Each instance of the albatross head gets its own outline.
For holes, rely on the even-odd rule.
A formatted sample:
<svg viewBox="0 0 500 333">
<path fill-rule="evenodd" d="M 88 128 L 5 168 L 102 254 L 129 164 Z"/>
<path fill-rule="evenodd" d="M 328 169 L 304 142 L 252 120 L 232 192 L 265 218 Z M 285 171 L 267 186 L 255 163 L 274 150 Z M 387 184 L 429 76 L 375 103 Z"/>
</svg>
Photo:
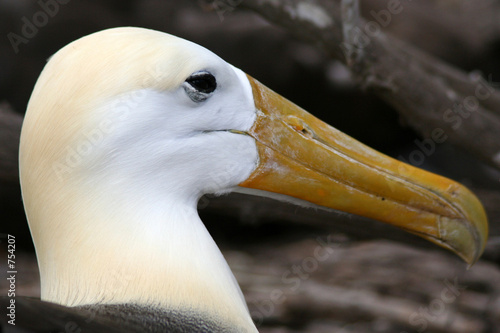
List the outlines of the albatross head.
<svg viewBox="0 0 500 333">
<path fill-rule="evenodd" d="M 351 212 L 399 226 L 450 249 L 471 263 L 479 257 L 486 243 L 487 225 L 485 213 L 477 198 L 462 185 L 393 160 L 361 144 L 322 122 L 200 46 L 167 34 L 140 28 L 115 28 L 90 35 L 67 45 L 52 57 L 40 76 L 30 100 L 22 132 L 20 158 L 23 197 L 41 271 L 42 299 L 72 306 L 91 304 L 137 304 L 201 314 L 247 331 L 255 330 L 238 286 L 225 261 L 197 215 L 196 204 L 201 195 L 247 189 L 278 193 L 325 207 Z"/>
</svg>

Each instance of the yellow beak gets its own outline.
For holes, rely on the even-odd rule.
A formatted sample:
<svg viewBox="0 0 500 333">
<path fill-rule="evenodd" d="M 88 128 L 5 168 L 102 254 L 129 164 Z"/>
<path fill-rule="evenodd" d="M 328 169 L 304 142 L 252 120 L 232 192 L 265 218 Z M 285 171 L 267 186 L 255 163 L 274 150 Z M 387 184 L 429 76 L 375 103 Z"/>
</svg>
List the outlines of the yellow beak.
<svg viewBox="0 0 500 333">
<path fill-rule="evenodd" d="M 252 78 L 248 77 L 252 87 L 257 113 L 257 119 L 248 134 L 256 140 L 260 158 L 257 168 L 240 186 L 284 194 L 322 206 L 371 218 L 400 227 L 452 251 L 464 259 L 467 263 L 472 264 L 481 256 L 487 240 L 488 226 L 485 211 L 477 197 L 461 184 L 395 160 L 368 147 L 321 121 Z"/>
</svg>

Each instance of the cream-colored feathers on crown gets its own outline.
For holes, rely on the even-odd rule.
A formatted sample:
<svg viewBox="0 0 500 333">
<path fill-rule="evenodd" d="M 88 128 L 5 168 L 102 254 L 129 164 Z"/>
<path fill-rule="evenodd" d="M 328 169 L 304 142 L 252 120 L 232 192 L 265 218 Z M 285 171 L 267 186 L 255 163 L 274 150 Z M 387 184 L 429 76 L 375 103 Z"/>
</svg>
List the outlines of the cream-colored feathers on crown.
<svg viewBox="0 0 500 333">
<path fill-rule="evenodd" d="M 167 34 L 140 28 L 116 28 L 89 35 L 64 47 L 51 58 L 40 76 L 30 100 L 21 136 L 20 167 L 23 198 L 37 253 L 41 275 L 42 299 L 70 306 L 98 303 L 112 304 L 127 303 L 153 305 L 168 309 L 183 309 L 206 312 L 226 322 L 233 322 L 244 331 L 256 331 L 239 288 L 221 253 L 197 215 L 196 203 L 202 193 L 227 191 L 248 177 L 255 167 L 258 159 L 254 140 L 247 136 L 233 134 L 226 130 L 248 130 L 255 120 L 255 109 L 249 81 L 243 73 L 200 46 Z M 201 106 L 190 99 L 182 86 L 191 74 L 207 70 L 217 78 L 217 92 Z"/>
</svg>

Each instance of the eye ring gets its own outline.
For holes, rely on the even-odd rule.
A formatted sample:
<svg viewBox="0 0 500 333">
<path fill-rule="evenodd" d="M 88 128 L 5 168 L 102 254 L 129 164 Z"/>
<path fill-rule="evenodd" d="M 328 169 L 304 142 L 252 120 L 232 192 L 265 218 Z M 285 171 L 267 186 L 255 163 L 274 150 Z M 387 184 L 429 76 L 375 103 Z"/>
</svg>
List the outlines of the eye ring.
<svg viewBox="0 0 500 333">
<path fill-rule="evenodd" d="M 194 73 L 185 80 L 183 87 L 186 93 L 192 101 L 197 102 L 201 102 L 206 100 L 215 91 L 217 87 L 217 83 L 216 79 L 214 75 L 207 71 L 200 71 Z"/>
</svg>

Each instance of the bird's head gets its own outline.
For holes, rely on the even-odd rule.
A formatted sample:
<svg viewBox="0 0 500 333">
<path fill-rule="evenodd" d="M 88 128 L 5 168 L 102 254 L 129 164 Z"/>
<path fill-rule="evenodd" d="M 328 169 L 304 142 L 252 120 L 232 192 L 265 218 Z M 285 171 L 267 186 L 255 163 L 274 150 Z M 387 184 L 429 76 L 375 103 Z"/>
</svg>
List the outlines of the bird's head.
<svg viewBox="0 0 500 333">
<path fill-rule="evenodd" d="M 379 153 L 336 130 L 272 91 L 202 47 L 171 35 L 139 28 L 116 28 L 89 35 L 66 46 L 51 58 L 38 81 L 30 101 L 22 134 L 20 159 L 23 196 L 34 240 L 42 262 L 61 249 L 53 249 L 43 233 L 51 232 L 53 237 L 64 237 L 74 227 L 64 222 L 83 215 L 89 227 L 80 227 L 79 235 L 67 246 L 75 246 L 92 236 L 101 239 L 95 232 L 96 220 L 108 236 L 116 228 L 136 230 L 150 228 L 154 237 L 162 228 L 149 226 L 147 218 L 138 225 L 123 224 L 126 219 L 140 220 L 138 212 L 162 216 L 163 208 L 173 204 L 195 206 L 200 196 L 206 193 L 222 193 L 243 188 L 284 195 L 325 207 L 357 214 L 398 226 L 452 250 L 471 264 L 480 256 L 486 243 L 487 223 L 483 208 L 475 196 L 463 186 L 453 181 L 410 166 Z"/>
<path fill-rule="evenodd" d="M 148 192 L 154 189 L 161 195 L 173 194 L 177 197 L 186 196 L 196 200 L 203 193 L 225 191 L 247 178 L 258 163 L 258 155 L 255 140 L 243 134 L 251 128 L 257 118 L 250 85 L 244 74 L 207 50 L 195 44 L 170 35 L 150 30 L 133 28 L 120 28 L 105 31 L 85 37 L 67 46 L 53 56 L 44 71 L 31 98 L 28 117 L 24 127 L 24 138 L 30 136 L 28 145 L 23 145 L 21 157 L 23 167 L 44 162 L 44 166 L 38 169 L 53 181 L 64 184 L 73 182 L 90 183 L 112 182 L 118 192 L 140 192 L 142 186 Z"/>
</svg>

